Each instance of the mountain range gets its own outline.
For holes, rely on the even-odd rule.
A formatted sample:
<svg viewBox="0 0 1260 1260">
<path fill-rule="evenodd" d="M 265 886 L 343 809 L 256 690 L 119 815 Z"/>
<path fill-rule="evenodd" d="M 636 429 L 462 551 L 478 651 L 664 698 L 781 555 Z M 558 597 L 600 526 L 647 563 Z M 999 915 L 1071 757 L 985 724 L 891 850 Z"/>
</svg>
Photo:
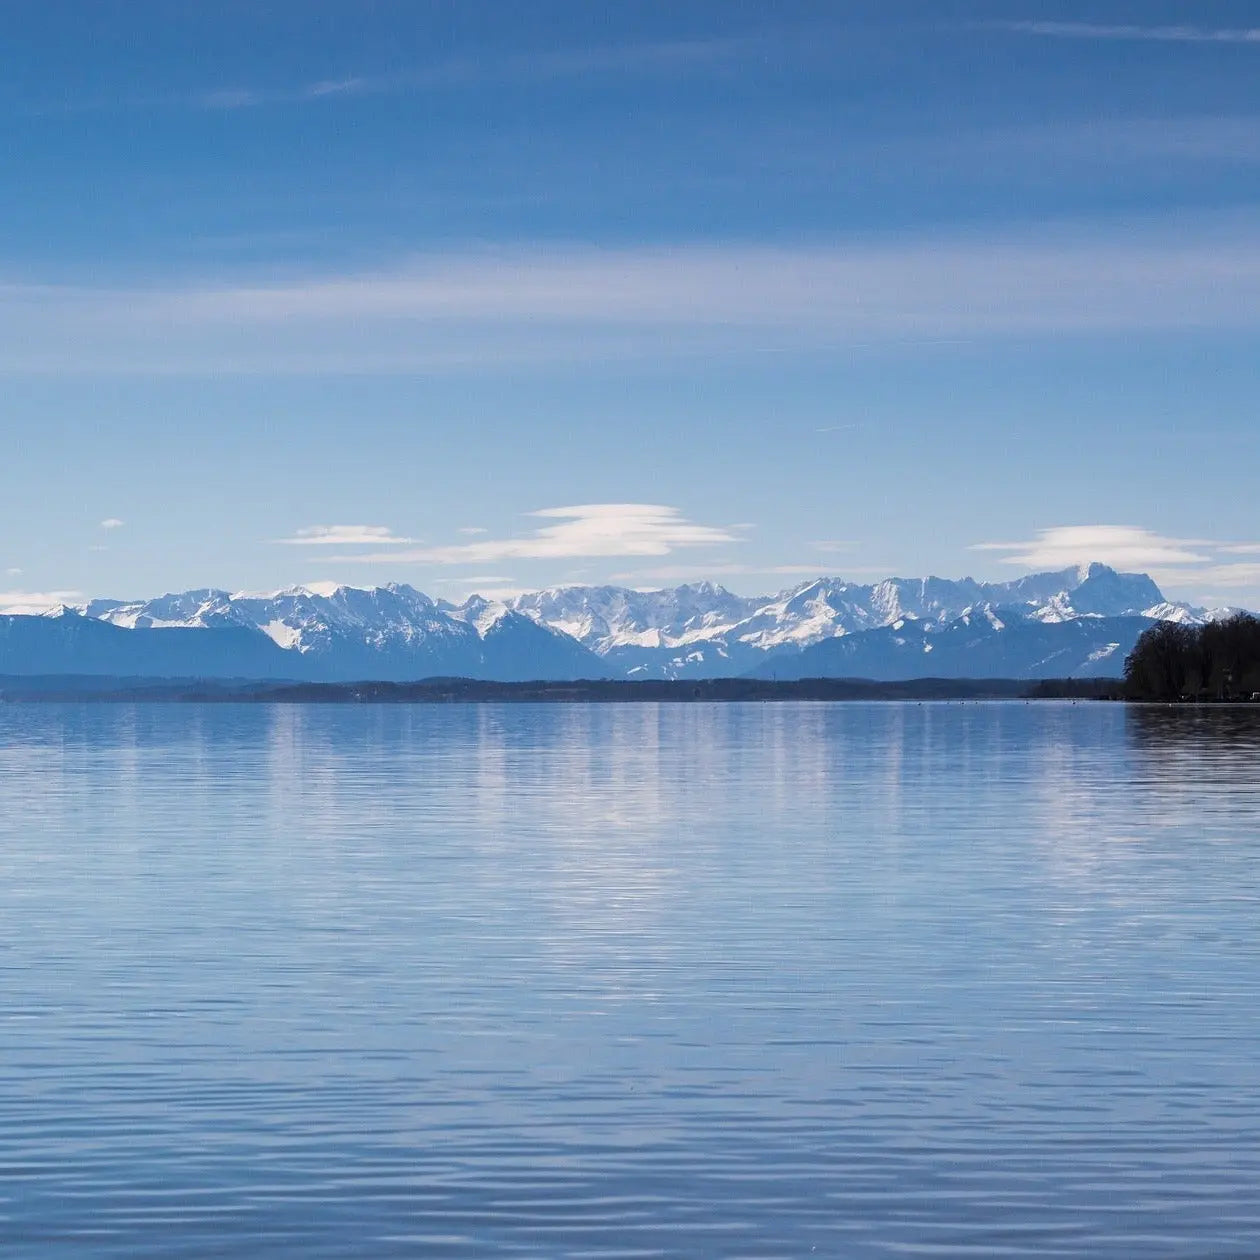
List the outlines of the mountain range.
<svg viewBox="0 0 1260 1260">
<path fill-rule="evenodd" d="M 868 585 L 823 577 L 772 596 L 741 596 L 707 582 L 648 592 L 612 586 L 570 586 L 495 600 L 474 596 L 460 604 L 432 599 L 407 585 L 298 587 L 258 595 L 203 588 L 141 601 L 98 600 L 40 615 L 0 615 L 0 675 L 104 675 L 140 677 L 287 679 L 298 681 L 404 681 L 443 676 L 505 681 L 598 679 L 863 677 L 873 679 L 1115 677 L 1140 633 L 1158 619 L 1195 623 L 1221 614 L 1168 601 L 1151 577 L 1094 564 L 1000 582 L 894 578 Z"/>
</svg>

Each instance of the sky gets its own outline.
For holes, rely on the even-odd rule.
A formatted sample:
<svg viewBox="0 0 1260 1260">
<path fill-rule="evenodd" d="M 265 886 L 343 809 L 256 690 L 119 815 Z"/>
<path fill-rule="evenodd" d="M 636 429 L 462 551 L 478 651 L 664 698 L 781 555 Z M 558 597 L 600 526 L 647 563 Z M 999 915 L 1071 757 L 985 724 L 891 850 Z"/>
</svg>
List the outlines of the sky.
<svg viewBox="0 0 1260 1260">
<path fill-rule="evenodd" d="M 1260 608 L 1260 11 L 1251 3 L 801 2 L 797 0 L 449 0 L 11 0 L 0 57 L 0 608 L 33 608 L 92 595 L 134 598 L 194 587 L 263 590 L 297 584 L 406 582 L 442 598 L 599 581 L 646 588 L 708 578 L 744 593 L 772 592 L 825 573 L 865 582 L 890 575 L 1001 578 L 1095 560 L 1150 573 L 1177 599 Z"/>
</svg>

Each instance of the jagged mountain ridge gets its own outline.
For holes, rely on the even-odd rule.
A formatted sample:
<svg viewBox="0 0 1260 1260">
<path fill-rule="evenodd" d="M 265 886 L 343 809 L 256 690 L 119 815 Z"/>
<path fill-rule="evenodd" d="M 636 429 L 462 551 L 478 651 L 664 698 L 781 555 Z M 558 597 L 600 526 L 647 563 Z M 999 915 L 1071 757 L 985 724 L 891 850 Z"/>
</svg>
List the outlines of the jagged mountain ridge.
<svg viewBox="0 0 1260 1260">
<path fill-rule="evenodd" d="M 281 651 L 291 667 L 287 677 L 315 681 L 404 681 L 437 676 L 464 676 L 500 681 L 605 677 L 608 667 L 581 644 L 504 606 L 469 601 L 463 610 L 444 609 L 424 594 L 402 583 L 373 588 L 338 586 L 323 589 L 297 587 L 258 596 L 205 588 L 137 602 L 97 600 L 82 606 L 83 615 L 126 628 L 149 631 L 177 627 L 219 630 L 229 626 L 257 633 Z"/>
<path fill-rule="evenodd" d="M 638 592 L 610 586 L 559 588 L 517 597 L 511 606 L 572 635 L 632 677 L 710 677 L 756 671 L 769 657 L 799 653 L 814 644 L 913 621 L 933 633 L 978 610 L 1005 609 L 1007 619 L 1055 624 L 1087 618 L 1126 616 L 1195 621 L 1211 614 L 1168 601 L 1148 575 L 1119 573 L 1105 565 L 1096 564 L 1031 575 L 1001 584 L 962 580 L 892 578 L 869 585 L 822 577 L 769 597 L 741 597 L 709 584 L 679 587 L 672 591 Z"/>
<path fill-rule="evenodd" d="M 1168 602 L 1152 579 L 1093 564 L 994 584 L 967 579 L 892 579 L 868 585 L 821 577 L 772 596 L 740 596 L 707 582 L 648 592 L 610 586 L 556 588 L 498 601 L 473 596 L 459 605 L 432 599 L 404 583 L 368 588 L 327 585 L 253 594 L 202 588 L 143 601 L 96 600 L 61 615 L 138 633 L 155 666 L 146 670 L 137 640 L 110 639 L 122 664 L 111 664 L 104 642 L 82 630 L 73 635 L 32 624 L 0 637 L 0 672 L 167 673 L 198 658 L 173 652 L 170 630 L 235 635 L 237 665 L 206 641 L 205 677 L 281 677 L 313 681 L 404 680 L 455 675 L 506 681 L 587 677 L 694 678 L 769 673 L 786 677 L 873 670 L 871 678 L 918 676 L 944 670 L 959 677 L 1042 676 L 1053 662 L 1058 673 L 1117 672 L 1132 640 L 1151 619 L 1202 620 L 1208 612 Z M 35 623 L 56 619 L 10 618 Z M 1124 627 L 1102 624 L 1120 618 Z"/>
</svg>

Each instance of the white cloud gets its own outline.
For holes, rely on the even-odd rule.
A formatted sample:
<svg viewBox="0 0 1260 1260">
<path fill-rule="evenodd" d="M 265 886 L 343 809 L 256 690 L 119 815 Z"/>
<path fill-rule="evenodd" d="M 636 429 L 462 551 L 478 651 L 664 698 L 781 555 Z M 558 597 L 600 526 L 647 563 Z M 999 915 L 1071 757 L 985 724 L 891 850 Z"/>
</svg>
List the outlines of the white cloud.
<svg viewBox="0 0 1260 1260">
<path fill-rule="evenodd" d="M 23 569 L 19 567 L 10 567 L 5 570 L 7 576 L 13 577 L 14 576 L 19 576 L 23 573 Z"/>
<path fill-rule="evenodd" d="M 0 591 L 0 613 L 12 615 L 39 615 L 55 609 L 65 604 L 74 603 L 82 598 L 81 592 L 73 590 L 63 590 L 46 592 Z"/>
<path fill-rule="evenodd" d="M 488 534 L 489 530 L 483 527 L 461 527 L 457 532 L 463 535 L 476 536 Z"/>
<path fill-rule="evenodd" d="M 1030 541 L 981 543 L 973 546 L 972 550 L 1006 552 L 1004 562 L 1035 570 L 1052 570 L 1097 561 L 1122 569 L 1138 569 L 1168 566 L 1191 566 L 1209 563 L 1211 557 L 1198 549 L 1213 545 L 1202 541 L 1167 538 L 1139 527 L 1108 525 L 1058 527 L 1042 530 Z"/>
<path fill-rule="evenodd" d="M 483 540 L 461 544 L 354 556 L 336 557 L 336 561 L 380 563 L 388 562 L 441 565 L 490 563 L 505 559 L 548 559 L 582 557 L 664 556 L 679 548 L 716 545 L 740 541 L 731 528 L 700 525 L 684 519 L 677 508 L 647 504 L 621 503 L 548 508 L 528 514 L 559 523 L 543 526 L 522 537 Z"/>
<path fill-rule="evenodd" d="M 415 540 L 394 535 L 389 527 L 366 525 L 316 525 L 297 530 L 293 537 L 275 540 L 285 545 L 316 546 L 336 545 L 347 546 L 367 545 L 374 546 L 393 546 L 409 544 Z"/>
<path fill-rule="evenodd" d="M 1202 539 L 1171 538 L 1134 526 L 1095 525 L 1052 528 L 1040 531 L 1031 541 L 977 544 L 971 550 L 1004 552 L 1003 561 L 1031 570 L 1055 570 L 1098 560 L 1121 570 L 1147 572 L 1171 598 L 1186 599 L 1196 603 L 1217 604 L 1227 601 L 1204 591 L 1231 591 L 1233 600 L 1260 605 L 1260 562 L 1232 560 L 1236 556 L 1260 556 L 1260 542 L 1226 543 Z"/>
<path fill-rule="evenodd" d="M 103 520 L 99 523 L 99 527 L 104 530 L 112 531 L 123 527 L 124 523 L 121 519 L 111 517 Z"/>
<path fill-rule="evenodd" d="M 731 245 L 601 249 L 574 246 L 453 253 L 412 258 L 386 271 L 285 280 L 249 276 L 232 285 L 109 289 L 0 284 L 0 373 L 190 372 L 319 374 L 471 369 L 493 364 L 546 363 L 756 352 L 770 338 L 785 351 L 816 352 L 841 345 L 1038 336 L 1064 336 L 1260 327 L 1260 225 L 1206 218 L 1161 228 L 1140 225 L 912 240 L 872 240 L 794 247 Z"/>
<path fill-rule="evenodd" d="M 987 23 L 990 28 L 1028 35 L 1071 39 L 1145 41 L 1202 44 L 1260 44 L 1260 28 L 1218 28 L 1189 25 L 1147 25 L 1033 20 Z"/>
</svg>

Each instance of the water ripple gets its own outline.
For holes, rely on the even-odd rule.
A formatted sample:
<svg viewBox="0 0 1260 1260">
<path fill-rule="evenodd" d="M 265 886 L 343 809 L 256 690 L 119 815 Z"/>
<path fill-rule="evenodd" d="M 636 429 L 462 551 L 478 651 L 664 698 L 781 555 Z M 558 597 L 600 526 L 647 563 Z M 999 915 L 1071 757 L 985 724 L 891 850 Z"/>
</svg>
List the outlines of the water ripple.
<svg viewBox="0 0 1260 1260">
<path fill-rule="evenodd" d="M 1243 1256 L 1260 1252 L 1260 1103 L 1253 1082 L 1260 1051 L 1260 723 L 1238 712 L 1186 713 L 1103 705 L 975 705 L 274 707 L 0 706 L 0 1242 L 8 1254 L 48 1257 L 361 1256 Z"/>
</svg>

